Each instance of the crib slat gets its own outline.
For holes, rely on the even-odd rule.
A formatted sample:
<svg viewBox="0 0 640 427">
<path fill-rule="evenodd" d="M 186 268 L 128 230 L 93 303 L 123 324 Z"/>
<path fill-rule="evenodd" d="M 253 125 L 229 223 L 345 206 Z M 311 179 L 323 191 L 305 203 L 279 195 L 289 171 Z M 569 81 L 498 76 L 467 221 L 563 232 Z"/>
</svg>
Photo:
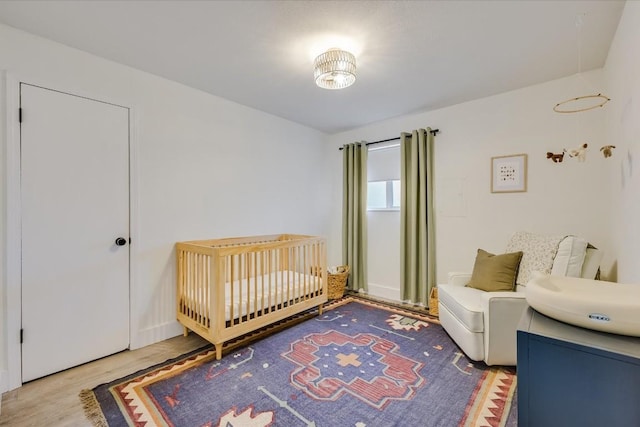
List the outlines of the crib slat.
<svg viewBox="0 0 640 427">
<path fill-rule="evenodd" d="M 241 297 L 240 304 L 242 305 L 246 299 L 246 304 L 244 304 L 245 308 L 245 312 L 248 316 L 249 312 L 249 306 L 250 296 L 249 289 L 250 273 L 250 269 L 249 254 L 244 254 L 245 262 L 245 278 L 244 283 L 246 290 L 246 296 L 243 300 Z M 244 320 L 244 315 L 240 317 Z"/>
<path fill-rule="evenodd" d="M 253 309 L 252 313 L 255 315 L 253 316 L 257 315 L 258 290 L 257 287 L 258 276 L 257 273 L 257 253 L 253 252 L 255 253 L 252 253 L 253 265 L 253 280 L 254 286 L 253 301 L 254 301 L 253 305 Z M 248 299 L 251 300 L 251 298 Z"/>
<path fill-rule="evenodd" d="M 235 261 L 236 255 L 231 255 L 231 274 L 229 282 L 230 284 L 230 322 L 232 326 L 235 321 L 235 315 L 234 311 L 235 303 L 235 297 L 234 288 L 235 280 L 236 265 Z"/>
<path fill-rule="evenodd" d="M 199 271 L 198 266 L 198 259 L 201 254 L 193 254 L 193 279 L 192 286 L 193 294 L 192 292 L 193 302 L 193 311 L 194 309 L 193 316 L 194 320 L 199 323 L 199 312 L 198 289 L 198 275 Z"/>
<path fill-rule="evenodd" d="M 205 268 L 205 264 L 208 258 L 204 254 L 200 254 L 199 257 L 198 267 L 199 269 L 198 286 L 198 290 L 199 312 L 200 312 L 199 319 L 199 323 L 203 325 L 205 324 L 206 320 L 205 316 L 207 303 L 204 299 L 204 290 L 206 285 L 205 278 L 206 269 Z"/>
<path fill-rule="evenodd" d="M 195 278 L 195 258 L 197 254 L 190 254 L 189 261 L 189 284 L 188 282 L 189 289 L 190 305 L 189 310 L 190 316 L 193 320 L 196 308 L 195 303 L 195 292 L 194 288 Z"/>
<path fill-rule="evenodd" d="M 199 266 L 202 261 L 202 254 L 196 254 L 195 258 L 196 264 L 196 269 L 195 273 L 196 277 L 194 293 L 195 297 L 196 315 L 196 321 L 202 325 L 202 308 L 200 298 L 200 288 L 202 285 L 202 268 Z"/>
<path fill-rule="evenodd" d="M 296 298 L 298 298 L 299 294 L 298 284 L 299 284 L 298 258 L 299 247 L 295 247 L 291 249 L 292 255 L 294 261 L 292 266 L 291 291 L 291 302 L 295 302 Z"/>
<path fill-rule="evenodd" d="M 290 285 L 291 281 L 291 253 L 292 249 L 288 247 L 287 252 L 287 270 L 286 268 L 285 273 L 287 276 L 286 280 L 287 286 L 287 297 L 286 301 L 289 301 L 291 298 L 291 289 Z"/>
<path fill-rule="evenodd" d="M 256 277 L 255 274 L 255 252 L 253 252 L 248 255 L 250 262 L 249 278 L 247 281 L 247 291 L 248 295 L 247 302 L 247 321 L 253 312 L 253 307 L 252 300 L 255 300 L 256 295 L 254 290 Z"/>
<path fill-rule="evenodd" d="M 308 298 L 308 282 L 310 275 L 310 271 L 306 268 L 308 267 L 307 262 L 307 245 L 303 245 L 301 249 L 302 253 L 302 263 L 301 267 L 303 284 L 302 282 L 301 286 L 303 299 L 305 302 Z"/>
<path fill-rule="evenodd" d="M 269 292 L 268 297 L 268 311 L 271 312 L 272 302 L 272 295 L 273 291 L 272 286 L 272 274 L 273 252 L 274 251 L 270 250 L 267 255 L 268 259 L 268 272 L 269 276 L 268 285 Z"/>
<path fill-rule="evenodd" d="M 266 253 L 262 250 L 260 253 L 260 265 L 261 287 L 260 309 L 259 311 L 261 315 L 264 315 L 264 306 L 265 294 L 264 296 L 265 290 L 265 257 Z"/>
<path fill-rule="evenodd" d="M 194 281 L 193 285 L 194 289 L 194 309 L 195 307 L 194 319 L 201 325 L 201 311 L 199 291 L 200 281 L 200 270 L 201 254 L 194 254 Z"/>
<path fill-rule="evenodd" d="M 204 287 L 204 295 L 203 299 L 204 303 L 204 325 L 208 328 L 210 324 L 211 314 L 210 298 L 211 278 L 212 273 L 211 268 L 211 257 L 206 257 L 206 261 L 204 264 L 205 271 L 204 275 L 205 279 Z"/>
<path fill-rule="evenodd" d="M 282 292 L 282 270 L 280 265 L 281 261 L 280 260 L 282 256 L 281 251 L 274 251 L 275 259 L 274 270 L 275 292 L 276 298 L 274 303 L 276 308 L 274 309 L 277 310 L 277 305 L 280 301 Z"/>
</svg>

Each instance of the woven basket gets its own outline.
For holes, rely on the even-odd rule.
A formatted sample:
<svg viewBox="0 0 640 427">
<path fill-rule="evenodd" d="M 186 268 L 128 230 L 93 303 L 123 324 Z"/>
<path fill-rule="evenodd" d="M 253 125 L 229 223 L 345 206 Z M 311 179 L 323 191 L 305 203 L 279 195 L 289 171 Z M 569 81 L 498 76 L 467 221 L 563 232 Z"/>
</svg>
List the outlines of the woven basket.
<svg viewBox="0 0 640 427">
<path fill-rule="evenodd" d="M 430 293 L 429 298 L 428 304 L 429 306 L 429 314 L 437 317 L 439 315 L 438 302 L 438 292 L 437 287 L 433 287 Z"/>
<path fill-rule="evenodd" d="M 336 299 L 341 298 L 344 294 L 346 283 L 349 273 L 350 269 L 348 265 L 343 266 L 337 266 L 337 273 L 328 273 L 328 299 Z"/>
</svg>

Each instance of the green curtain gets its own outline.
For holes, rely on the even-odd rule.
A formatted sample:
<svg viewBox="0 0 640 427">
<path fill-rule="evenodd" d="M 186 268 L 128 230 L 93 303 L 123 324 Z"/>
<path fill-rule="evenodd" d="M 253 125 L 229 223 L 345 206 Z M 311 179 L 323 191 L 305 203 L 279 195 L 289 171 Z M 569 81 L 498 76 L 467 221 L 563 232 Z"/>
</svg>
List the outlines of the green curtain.
<svg viewBox="0 0 640 427">
<path fill-rule="evenodd" d="M 428 299 L 429 293 L 435 282 L 435 248 L 433 210 L 433 136 L 430 128 L 415 130 L 410 134 L 404 132 L 401 136 L 401 286 L 401 296 L 403 300 L 428 305 Z"/>
<path fill-rule="evenodd" d="M 367 181 L 367 157 L 368 151 L 365 143 L 346 144 L 343 148 L 343 216 L 342 239 L 342 262 L 350 267 L 350 272 L 347 287 L 353 290 L 367 290 Z"/>
</svg>

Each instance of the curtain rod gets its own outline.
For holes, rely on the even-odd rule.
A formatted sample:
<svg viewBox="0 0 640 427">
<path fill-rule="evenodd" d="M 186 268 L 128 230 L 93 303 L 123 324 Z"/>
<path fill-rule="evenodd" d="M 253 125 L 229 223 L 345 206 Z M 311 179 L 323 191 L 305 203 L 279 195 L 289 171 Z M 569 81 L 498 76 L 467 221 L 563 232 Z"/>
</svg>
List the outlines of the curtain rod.
<svg viewBox="0 0 640 427">
<path fill-rule="evenodd" d="M 394 137 L 396 138 L 391 138 L 377 141 L 369 142 L 365 143 L 366 146 L 392 141 L 401 139 L 401 137 Z M 440 132 L 439 129 L 433 129 L 429 132 L 434 136 Z M 343 147 L 339 147 L 339 150 L 343 150 Z"/>
</svg>

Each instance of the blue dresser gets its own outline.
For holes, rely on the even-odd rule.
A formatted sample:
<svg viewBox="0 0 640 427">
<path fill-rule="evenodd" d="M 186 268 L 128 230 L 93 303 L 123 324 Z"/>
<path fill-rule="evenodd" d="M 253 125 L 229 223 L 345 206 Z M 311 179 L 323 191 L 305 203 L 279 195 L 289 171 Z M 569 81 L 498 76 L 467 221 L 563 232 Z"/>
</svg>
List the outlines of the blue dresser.
<svg viewBox="0 0 640 427">
<path fill-rule="evenodd" d="M 557 321 L 528 308 L 521 319 L 517 334 L 518 427 L 640 427 L 640 338 L 630 337 L 593 331 Z"/>
</svg>

